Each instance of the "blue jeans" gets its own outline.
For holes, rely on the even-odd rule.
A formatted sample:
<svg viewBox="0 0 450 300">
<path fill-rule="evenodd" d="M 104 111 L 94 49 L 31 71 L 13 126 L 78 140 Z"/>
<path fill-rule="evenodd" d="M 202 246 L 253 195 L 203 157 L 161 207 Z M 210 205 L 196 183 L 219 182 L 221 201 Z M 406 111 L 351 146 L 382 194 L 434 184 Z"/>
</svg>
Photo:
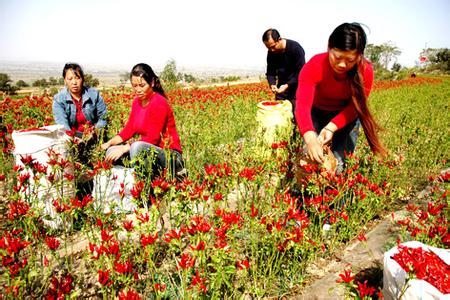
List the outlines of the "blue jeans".
<svg viewBox="0 0 450 300">
<path fill-rule="evenodd" d="M 359 134 L 360 121 L 358 119 L 348 124 L 334 133 L 331 146 L 331 149 L 338 161 L 338 164 L 336 172 L 338 174 L 342 172 L 345 166 L 345 154 L 353 153 L 354 152 Z M 340 112 L 338 111 L 326 111 L 313 107 L 311 111 L 312 120 L 316 131 L 319 132 Z"/>
<path fill-rule="evenodd" d="M 160 175 L 163 169 L 167 168 L 167 162 L 166 155 L 163 149 L 155 145 L 146 142 L 140 141 L 132 142 L 129 154 L 129 158 L 132 160 L 141 157 L 143 158 L 144 168 L 147 170 L 152 169 L 151 177 L 156 177 Z M 169 162 L 171 165 L 171 169 L 176 174 L 184 168 L 184 164 L 181 153 L 175 150 L 170 150 L 170 157 Z M 111 146 L 106 153 L 108 156 L 108 152 L 113 150 L 115 146 Z M 120 160 L 118 160 L 117 163 L 122 164 L 124 163 Z"/>
</svg>

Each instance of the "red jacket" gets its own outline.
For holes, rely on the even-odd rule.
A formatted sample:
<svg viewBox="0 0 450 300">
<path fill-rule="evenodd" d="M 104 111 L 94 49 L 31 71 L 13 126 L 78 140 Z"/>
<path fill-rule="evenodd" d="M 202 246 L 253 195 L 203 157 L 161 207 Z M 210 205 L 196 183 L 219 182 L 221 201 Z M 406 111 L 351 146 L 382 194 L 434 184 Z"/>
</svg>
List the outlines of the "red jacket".
<svg viewBox="0 0 450 300">
<path fill-rule="evenodd" d="M 308 131 L 315 131 L 311 117 L 311 110 L 312 106 L 327 111 L 341 111 L 331 121 L 340 129 L 357 118 L 357 113 L 351 101 L 350 80 L 345 80 L 339 81 L 335 79 L 333 71 L 329 62 L 329 57 L 328 53 L 322 53 L 314 56 L 304 65 L 299 76 L 299 84 L 296 93 L 296 110 L 295 114 L 298 126 L 302 135 Z M 373 70 L 372 65 L 365 58 L 360 71 L 363 77 L 364 89 L 367 97 L 369 96 L 373 82 Z"/>
<path fill-rule="evenodd" d="M 133 102 L 129 118 L 125 126 L 118 135 L 125 141 L 126 141 L 136 134 L 141 136 L 140 140 L 160 147 L 164 149 L 166 143 L 170 149 L 182 152 L 179 135 L 177 133 L 173 111 L 165 98 L 161 95 L 155 92 L 145 107 L 142 107 L 140 100 L 136 97 Z"/>
</svg>

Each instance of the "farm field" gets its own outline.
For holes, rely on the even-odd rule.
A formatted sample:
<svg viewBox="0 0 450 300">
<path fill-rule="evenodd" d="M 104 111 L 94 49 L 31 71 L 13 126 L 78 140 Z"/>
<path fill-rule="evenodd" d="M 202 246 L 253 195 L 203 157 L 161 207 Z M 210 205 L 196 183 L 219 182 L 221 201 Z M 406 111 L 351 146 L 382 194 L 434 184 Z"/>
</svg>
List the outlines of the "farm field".
<svg viewBox="0 0 450 300">
<path fill-rule="evenodd" d="M 449 166 L 449 113 L 450 86 L 448 77 L 419 77 L 405 80 L 376 82 L 369 103 L 383 129 L 381 136 L 390 154 L 384 159 L 371 154 L 362 133 L 355 154 L 347 159 L 347 170 L 338 176 L 331 176 L 316 165 L 298 166 L 302 155 L 300 138 L 283 135 L 270 145 L 264 141 L 256 117 L 258 103 L 272 98 L 267 85 L 260 83 L 171 91 L 167 95 L 174 110 L 188 176 L 178 182 L 169 175 L 151 181 L 135 170 L 137 176 L 128 191 L 129 197 L 138 208 L 133 212 L 107 211 L 99 204 L 108 200 L 102 193 L 80 199 L 74 198 L 73 183 L 86 175 L 99 183 L 99 176 L 111 176 L 112 166 L 103 162 L 103 152 L 95 151 L 89 164 L 80 164 L 70 155 L 66 158 L 55 155 L 48 166 L 42 166 L 25 157 L 20 158 L 24 168 L 14 167 L 12 131 L 53 124 L 51 99 L 39 97 L 8 98 L 1 100 L 2 120 L 0 167 L 1 204 L 0 279 L 4 298 L 80 297 L 133 299 L 164 298 L 250 298 L 291 296 L 297 294 L 308 280 L 307 265 L 319 258 L 327 258 L 342 245 L 364 234 L 365 225 L 401 207 L 420 209 L 411 197 L 437 179 L 435 202 L 429 202 L 418 217 L 421 227 L 408 224 L 402 238 L 406 240 L 416 239 L 441 248 L 449 248 L 448 215 L 448 174 L 438 175 Z M 133 97 L 126 88 L 101 91 L 109 109 L 109 125 L 105 135 L 110 138 L 121 129 L 127 119 Z M 50 217 L 44 214 L 43 202 L 50 204 L 55 213 L 50 221 L 58 220 L 58 226 L 47 226 Z M 37 191 L 39 179 L 47 182 L 54 192 L 44 196 Z M 119 199 L 125 200 L 126 189 L 122 185 Z M 327 220 L 332 226 L 324 234 L 323 225 Z M 72 139 L 68 147 L 76 148 Z"/>
</svg>

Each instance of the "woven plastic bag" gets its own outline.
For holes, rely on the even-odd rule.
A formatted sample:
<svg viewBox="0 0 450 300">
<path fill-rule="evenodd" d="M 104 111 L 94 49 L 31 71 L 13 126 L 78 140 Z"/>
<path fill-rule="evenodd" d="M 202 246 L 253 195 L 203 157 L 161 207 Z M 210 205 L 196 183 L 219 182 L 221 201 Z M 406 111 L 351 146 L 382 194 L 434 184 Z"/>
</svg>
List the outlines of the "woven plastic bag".
<svg viewBox="0 0 450 300">
<path fill-rule="evenodd" d="M 21 161 L 21 156 L 30 155 L 38 162 L 46 165 L 49 159 L 48 155 L 48 151 L 51 147 L 56 152 L 62 155 L 66 159 L 68 150 L 67 143 L 69 137 L 65 132 L 63 125 L 51 125 L 39 128 L 25 129 L 12 132 L 12 137 L 15 149 L 13 154 L 14 154 L 16 165 L 24 166 Z"/>
<path fill-rule="evenodd" d="M 50 125 L 43 127 L 12 131 L 12 138 L 15 148 L 13 153 L 16 165 L 23 167 L 22 158 L 29 156 L 36 162 L 47 168 L 47 175 L 50 175 L 52 171 L 48 163 L 50 159 L 49 154 L 50 149 L 62 159 L 67 159 L 68 153 L 68 146 L 67 142 L 70 138 L 62 125 Z M 64 173 L 71 173 L 73 170 L 67 169 L 53 175 L 53 182 L 60 182 L 60 184 L 55 184 L 49 181 L 47 176 L 43 176 L 38 180 L 30 179 L 27 190 L 21 191 L 22 197 L 31 201 L 35 205 L 42 210 L 44 218 L 43 219 L 44 224 L 53 228 L 59 228 L 61 225 L 61 221 L 52 203 L 54 199 L 64 197 L 72 197 L 74 193 L 73 183 L 68 181 L 63 177 Z M 21 175 L 30 171 L 26 169 L 21 171 Z"/>
<path fill-rule="evenodd" d="M 138 207 L 133 201 L 131 191 L 135 184 L 134 171 L 135 170 L 121 166 L 114 166 L 114 167 L 95 176 L 94 180 L 93 195 L 95 208 L 100 210 L 104 213 L 108 213 L 112 211 L 119 212 L 132 212 Z"/>
<path fill-rule="evenodd" d="M 384 265 L 383 274 L 383 294 L 386 300 L 398 299 L 404 287 L 407 276 L 406 271 L 393 259 L 391 257 L 399 252 L 397 245 L 385 253 L 383 261 Z M 426 281 L 418 279 L 413 279 L 407 282 L 408 285 L 401 299 L 409 300 L 430 299 L 450 299 L 450 294 L 445 295 L 442 293 L 435 287 Z M 412 248 L 423 248 L 424 250 L 431 251 L 437 255 L 448 265 L 450 264 L 450 250 L 433 247 L 424 244 L 416 241 L 412 241 L 410 242 L 402 243 L 402 245 Z"/>
</svg>

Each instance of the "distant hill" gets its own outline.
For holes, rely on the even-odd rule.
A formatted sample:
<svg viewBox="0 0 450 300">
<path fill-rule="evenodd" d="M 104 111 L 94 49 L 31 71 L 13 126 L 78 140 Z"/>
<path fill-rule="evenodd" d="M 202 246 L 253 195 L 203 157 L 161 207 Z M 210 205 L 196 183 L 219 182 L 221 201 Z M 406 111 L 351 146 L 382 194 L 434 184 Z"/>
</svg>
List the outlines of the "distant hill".
<svg viewBox="0 0 450 300">
<path fill-rule="evenodd" d="M 65 63 L 49 62 L 24 62 L 0 61 L 0 73 L 7 73 L 14 82 L 21 80 L 30 83 L 38 79 L 53 77 L 59 79 L 62 75 L 62 70 Z M 187 74 L 191 74 L 196 77 L 203 78 L 213 78 L 223 76 L 228 76 L 232 75 L 244 78 L 250 78 L 257 77 L 265 73 L 264 67 L 248 67 L 244 68 L 228 67 L 209 67 L 205 66 L 199 67 L 177 66 L 177 71 Z M 101 84 L 120 84 L 120 74 L 131 71 L 125 66 L 111 66 L 88 64 L 81 65 L 85 72 L 91 74 L 100 80 Z M 154 66 L 155 72 L 160 73 L 164 66 Z"/>
</svg>

